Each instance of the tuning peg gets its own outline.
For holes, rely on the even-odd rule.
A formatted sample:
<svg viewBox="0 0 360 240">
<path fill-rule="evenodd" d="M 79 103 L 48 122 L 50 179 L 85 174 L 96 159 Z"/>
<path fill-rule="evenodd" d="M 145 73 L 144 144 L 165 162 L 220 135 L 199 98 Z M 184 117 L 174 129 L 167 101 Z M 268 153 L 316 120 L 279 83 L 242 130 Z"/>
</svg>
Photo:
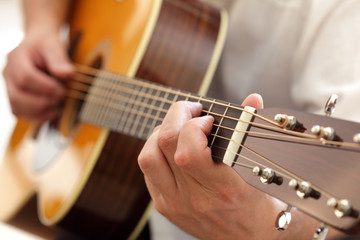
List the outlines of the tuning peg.
<svg viewBox="0 0 360 240">
<path fill-rule="evenodd" d="M 335 111 L 335 107 L 338 97 L 339 96 L 335 94 L 331 94 L 331 95 L 327 101 L 325 106 L 324 111 L 326 116 L 331 116 L 331 114 Z"/>
<path fill-rule="evenodd" d="M 312 188 L 310 183 L 305 181 L 299 182 L 297 180 L 293 179 L 289 181 L 289 187 L 297 191 L 296 192 L 299 198 L 304 199 L 305 199 L 310 197 L 315 199 L 319 199 L 321 195 L 321 193 Z"/>
<path fill-rule="evenodd" d="M 275 172 L 272 169 L 268 168 L 262 169 L 258 166 L 257 166 L 253 168 L 253 173 L 255 176 L 259 176 L 262 183 L 267 184 L 276 183 L 274 184 L 281 185 L 283 182 L 283 180 L 281 176 L 277 176 Z"/>
<path fill-rule="evenodd" d="M 333 140 L 335 139 L 336 135 L 335 130 L 333 128 L 329 127 L 322 127 L 319 125 L 315 125 L 311 128 L 311 132 L 316 135 L 320 137 L 321 138 L 332 141 Z"/>
<path fill-rule="evenodd" d="M 360 133 L 358 133 L 353 136 L 353 141 L 356 143 L 360 143 Z"/>
<path fill-rule="evenodd" d="M 287 205 L 287 208 L 279 213 L 276 219 L 275 224 L 275 228 L 280 231 L 282 231 L 286 230 L 291 221 L 291 215 L 290 211 L 291 211 L 292 207 L 291 205 Z"/>
<path fill-rule="evenodd" d="M 334 210 L 335 215 L 339 218 L 344 218 L 342 217 L 348 216 L 356 218 L 359 216 L 359 212 L 353 208 L 349 200 L 345 199 L 338 200 L 334 198 L 329 198 L 327 202 L 327 205 Z"/>
<path fill-rule="evenodd" d="M 274 120 L 279 124 L 278 126 L 285 129 L 290 130 L 301 132 L 303 132 L 307 129 L 303 126 L 303 124 L 298 121 L 295 116 L 289 116 L 285 114 L 280 114 L 280 113 L 275 115 Z"/>
<path fill-rule="evenodd" d="M 320 227 L 319 226 L 313 236 L 313 240 L 325 240 L 326 236 L 327 236 L 328 228 L 327 224 L 323 223 Z"/>
</svg>

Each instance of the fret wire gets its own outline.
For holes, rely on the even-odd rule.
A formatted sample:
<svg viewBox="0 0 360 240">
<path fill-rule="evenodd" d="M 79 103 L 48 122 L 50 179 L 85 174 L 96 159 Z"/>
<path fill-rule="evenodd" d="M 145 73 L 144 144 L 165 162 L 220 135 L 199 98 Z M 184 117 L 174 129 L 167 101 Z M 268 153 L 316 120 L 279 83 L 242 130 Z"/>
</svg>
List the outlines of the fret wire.
<svg viewBox="0 0 360 240">
<path fill-rule="evenodd" d="M 99 122 L 100 118 L 99 120 L 102 110 L 103 112 L 104 107 L 100 107 L 103 106 L 104 102 L 104 98 L 102 98 L 104 97 L 100 98 L 95 108 L 96 109 L 98 109 L 92 113 L 95 115 L 93 116 L 96 122 Z M 90 97 L 97 96 L 98 94 L 97 95 L 98 89 L 96 88 L 91 88 L 91 92 L 92 90 L 94 94 L 91 94 L 90 92 Z M 92 108 L 90 104 L 88 107 L 90 109 Z M 106 95 L 106 91 L 105 91 L 103 95 Z M 97 80 L 96 78 L 95 83 Z"/>
<path fill-rule="evenodd" d="M 251 134 L 252 132 L 247 131 L 244 133 L 248 133 Z M 298 138 L 298 140 L 304 140 L 302 138 Z M 297 137 L 293 137 L 293 139 L 297 139 Z M 262 133 L 256 133 L 260 135 Z M 282 137 L 277 135 L 276 135 L 278 137 Z M 224 126 L 219 126 L 222 127 L 226 127 Z M 154 117 L 152 116 L 150 115 L 150 117 Z M 159 119 L 160 121 L 162 120 L 160 119 Z M 234 130 L 233 128 L 232 130 Z M 265 135 L 264 133 L 263 135 Z M 214 145 L 213 146 L 214 148 Z"/>
<path fill-rule="evenodd" d="M 300 133 L 294 132 L 290 132 L 292 133 L 290 134 L 298 135 L 302 137 L 316 138 L 317 140 L 317 138 L 312 135 Z M 254 115 L 255 116 L 259 118 L 269 122 L 272 124 L 274 122 L 267 119 L 262 118 L 264 117 L 257 115 L 259 114 L 250 113 L 249 111 L 249 113 Z M 247 111 L 243 109 L 242 108 L 230 106 L 232 107 L 230 108 L 242 110 Z M 278 131 L 282 131 L 285 132 L 283 129 L 274 128 L 274 130 Z M 354 144 L 350 143 L 346 143 L 354 147 L 358 147 Z M 225 104 L 219 103 L 214 103 L 221 106 L 222 106 Z M 265 127 L 265 128 L 269 128 L 269 126 L 263 125 L 261 125 Z M 335 146 L 336 145 L 340 143 L 334 142 Z M 331 143 L 331 141 L 327 141 L 327 143 Z M 209 102 L 211 102 L 208 100 L 203 100 Z M 274 124 L 276 126 L 278 126 L 278 124 Z M 290 133 L 289 131 L 285 131 L 288 133 Z M 255 125 L 255 123 L 252 124 Z M 344 145 L 344 143 L 341 144 Z M 186 94 L 185 96 L 187 96 Z M 214 104 L 213 102 L 212 104 Z"/>
<path fill-rule="evenodd" d="M 159 123 L 158 124 L 158 120 L 152 122 L 152 124 L 150 128 L 149 127 L 149 131 L 147 137 L 151 134 L 152 131 L 157 125 L 162 123 L 163 119 L 164 118 L 160 117 L 161 111 L 165 111 L 164 110 L 163 108 L 165 103 L 164 101 L 160 101 L 160 106 L 159 106 L 157 111 L 156 112 L 155 119 L 160 119 Z M 169 94 L 168 92 L 165 92 L 165 94 L 163 98 L 167 99 L 167 98 Z M 162 91 L 160 91 L 160 94 L 164 92 Z M 166 110 L 165 112 L 167 112 Z"/>
<path fill-rule="evenodd" d="M 306 142 L 320 143 L 319 140 L 320 139 L 305 139 L 301 137 L 293 136 L 285 136 L 281 135 L 264 133 L 251 131 L 240 131 L 235 129 L 220 125 L 214 124 L 214 126 L 222 128 L 233 131 L 250 134 L 253 135 L 267 136 L 270 137 L 277 137 L 283 139 L 301 140 L 302 141 L 306 140 Z M 72 90 L 71 95 L 75 98 L 84 98 L 77 92 L 73 92 Z M 359 147 L 355 144 L 351 143 L 347 144 L 348 143 L 343 143 L 343 145 L 349 147 L 353 147 L 357 148 Z M 147 114 L 145 117 L 150 118 L 148 117 L 152 117 L 152 115 Z M 158 118 L 157 119 L 158 121 L 162 121 L 162 119 Z M 99 105 L 98 101 L 94 103 L 97 105 Z M 249 124 L 254 124 L 250 122 Z M 117 104 L 112 104 L 115 105 Z"/>
<path fill-rule="evenodd" d="M 105 117 L 108 116 L 109 110 L 108 104 L 110 101 L 112 93 L 112 88 L 107 88 L 109 89 L 106 89 L 103 100 L 103 103 L 101 109 L 101 113 L 99 112 L 98 116 L 99 120 L 97 120 L 101 123 L 105 122 Z M 99 81 L 99 80 L 106 79 L 106 74 L 105 72 L 103 77 L 102 75 L 101 78 L 96 80 L 95 83 Z"/>
<path fill-rule="evenodd" d="M 212 147 L 216 138 L 215 136 L 212 140 L 211 145 L 210 143 L 210 147 Z M 221 120 L 219 121 L 219 125 L 220 127 L 223 121 L 224 117 L 221 117 Z M 225 116 L 229 108 L 227 107 L 225 110 L 223 115 Z M 215 133 L 216 136 L 220 128 L 218 126 Z"/>
<path fill-rule="evenodd" d="M 100 110 L 97 115 L 97 121 L 101 123 L 103 123 L 107 120 L 105 118 L 109 115 L 110 109 L 108 106 L 108 105 L 111 101 L 111 96 L 113 95 L 112 91 L 113 87 L 112 89 L 111 87 L 106 89 L 104 94 L 103 95 L 102 101 L 99 107 L 100 109 Z M 102 81 L 102 80 L 106 79 L 106 73 L 102 73 L 104 74 L 94 81 L 93 86 L 96 86 L 97 83 Z M 98 89 L 94 87 L 93 90 L 94 88 L 95 93 L 98 93 L 99 89 Z M 115 80 L 111 81 L 114 82 L 114 81 Z"/>
<path fill-rule="evenodd" d="M 236 121 L 240 121 L 244 123 L 247 123 L 253 125 L 258 126 L 260 125 L 252 122 L 245 121 L 230 117 L 227 117 L 230 119 Z M 145 107 L 149 109 L 155 109 L 159 110 L 159 109 L 160 108 L 154 107 L 154 104 L 153 104 L 150 105 L 145 103 L 146 106 Z M 213 115 L 221 117 L 225 117 L 224 116 L 223 114 L 219 114 L 212 112 L 212 116 Z M 202 112 L 206 112 L 208 116 L 209 115 L 211 111 L 205 111 L 205 110 Z M 233 130 L 235 129 L 230 129 L 226 127 L 224 126 L 220 126 L 223 128 L 229 129 L 229 130 Z M 211 110 L 214 105 L 215 104 L 211 104 L 210 109 Z M 316 138 L 312 139 L 316 142 L 319 140 Z M 161 112 L 162 110 L 165 114 L 166 111 L 162 109 L 160 109 Z M 115 108 L 117 108 L 116 104 L 111 104 L 116 106 L 112 107 Z M 155 101 L 154 97 L 153 99 L 152 97 L 152 103 Z M 101 104 L 97 101 L 93 101 L 97 103 L 95 104 Z M 119 96 L 116 98 L 121 99 L 124 97 L 119 97 Z M 177 100 L 175 97 L 173 101 L 175 101 Z M 76 94 L 76 97 L 78 97 L 78 94 Z M 177 97 L 178 97 L 178 95 L 174 95 Z M 141 130 L 141 133 L 144 131 L 142 130 Z M 159 94 L 155 95 L 158 96 L 159 96 Z M 159 99 L 158 97 L 155 99 Z M 140 134 L 140 135 L 144 135 L 142 134 Z M 277 135 L 272 135 L 275 136 Z M 278 130 L 277 128 L 276 130 Z"/>
<path fill-rule="evenodd" d="M 132 109 L 128 107 L 122 106 L 119 107 L 116 103 L 111 103 L 110 102 L 109 107 L 112 107 L 118 109 L 122 111 L 131 111 L 137 114 L 142 114 L 143 116 L 153 118 L 160 121 L 163 119 L 158 119 L 153 116 L 149 114 L 145 114 L 140 112 L 137 110 Z M 100 104 L 95 100 L 96 101 L 91 100 L 94 101 L 91 103 L 98 105 Z M 88 121 L 92 122 L 89 120 L 88 120 Z M 84 120 L 86 120 L 85 118 Z"/>
<path fill-rule="evenodd" d="M 320 143 L 320 140 L 317 138 L 313 138 L 309 139 L 308 140 L 307 135 L 298 134 L 291 132 L 294 136 L 282 136 L 280 137 L 285 139 L 285 138 L 303 140 L 303 142 L 306 138 L 306 141 L 316 143 Z M 344 142 L 340 143 L 333 141 L 326 140 L 326 143 L 329 144 L 336 145 L 340 145 L 354 148 L 358 149 L 358 145 L 354 143 Z M 72 97 L 77 99 L 80 98 L 84 99 L 85 94 L 80 94 L 77 92 L 71 91 L 68 97 Z M 90 113 L 91 117 L 96 111 L 91 111 L 91 113 L 86 112 L 82 111 L 80 114 L 83 118 L 87 119 L 92 118 L 88 116 Z M 260 125 L 253 122 L 242 121 L 238 119 L 234 118 L 229 118 L 234 120 L 239 121 L 250 124 L 255 126 L 259 126 Z M 100 102 L 95 100 L 91 100 L 94 101 L 92 102 L 97 104 L 98 105 L 93 107 L 98 108 L 101 103 Z M 224 116 L 221 114 L 211 113 L 216 116 Z M 274 129 L 279 133 L 284 133 L 279 129 Z M 115 104 L 110 104 L 116 106 L 112 107 L 116 109 L 119 107 Z M 278 135 L 273 135 L 269 134 L 268 136 L 275 136 L 279 137 Z M 202 111 L 205 112 L 209 114 L 209 112 L 207 111 Z M 221 126 L 222 128 L 226 128 L 225 126 Z M 88 108 L 83 108 L 84 111 Z M 235 129 L 231 129 L 227 128 L 229 130 L 234 130 Z M 290 134 L 289 130 L 286 133 Z M 144 107 L 148 107 L 150 105 L 148 105 Z M 161 122 L 160 118 L 158 121 Z M 90 99 L 94 99 L 93 97 Z M 150 108 L 152 107 L 151 105 Z M 144 134 L 139 134 L 142 135 Z"/>
<path fill-rule="evenodd" d="M 129 78 L 129 77 L 114 73 L 109 72 L 111 77 L 112 76 L 120 79 L 124 82 L 126 82 L 132 85 L 145 85 L 150 88 L 157 88 L 165 92 L 174 93 L 174 94 L 179 92 L 179 91 L 169 87 L 165 87 L 151 82 L 141 81 L 137 79 Z M 105 71 L 103 70 L 99 70 L 91 68 L 86 66 L 80 65 L 75 65 L 79 68 L 78 69 L 82 68 L 86 71 L 91 72 L 94 76 L 94 78 L 97 74 L 97 72 Z M 250 114 L 255 114 L 241 107 L 231 106 L 230 107 L 236 110 L 240 110 L 248 112 Z M 268 122 L 274 125 L 279 126 L 279 124 L 273 121 L 272 121 L 265 118 L 263 120 Z M 227 107 L 229 107 L 227 104 L 217 102 L 216 104 L 220 106 Z M 192 94 L 188 93 L 181 93 L 180 96 L 188 97 L 188 96 Z M 200 97 L 194 95 L 194 99 L 195 98 L 199 99 Z M 211 100 L 204 100 L 210 102 L 211 104 Z"/>
<path fill-rule="evenodd" d="M 146 122 L 145 118 L 143 122 L 142 120 L 142 124 L 140 124 L 141 116 L 142 115 L 137 115 L 137 116 L 134 122 L 133 127 L 130 132 L 130 135 L 135 135 L 137 131 L 136 131 L 139 127 L 140 125 L 140 128 L 145 125 L 146 125 L 147 120 Z M 140 112 L 145 112 L 148 108 L 144 107 L 147 105 L 148 105 L 150 99 L 148 98 L 143 97 L 143 101 L 142 102 L 146 104 L 140 107 Z M 149 88 L 146 88 L 145 92 L 146 94 L 149 90 Z M 151 96 L 151 92 L 152 94 L 153 89 L 150 89 L 150 94 Z"/>
<path fill-rule="evenodd" d="M 225 111 L 225 115 L 224 113 L 225 116 L 229 108 L 227 107 Z M 220 124 L 218 127 L 219 130 L 219 127 L 223 127 L 225 126 L 221 126 L 221 123 Z M 221 122 L 223 121 L 223 117 L 222 116 Z M 238 155 L 240 154 L 236 153 L 234 153 Z M 230 141 L 234 141 L 232 140 L 230 139 Z M 251 149 L 245 148 L 249 150 Z M 178 95 L 175 96 L 178 97 Z M 213 143 L 212 146 L 214 146 Z M 255 152 L 252 153 L 255 154 Z M 216 133 L 215 136 L 216 138 Z M 222 136 L 217 136 L 220 137 Z M 240 156 L 243 157 L 245 156 Z M 243 145 L 242 147 L 244 147 Z M 259 156 L 261 156 L 260 154 Z M 258 162 L 257 164 L 259 164 Z"/>
<path fill-rule="evenodd" d="M 209 115 L 212 110 L 212 109 L 214 105 L 214 101 L 215 101 L 214 99 L 210 106 L 207 112 L 207 115 Z"/>
<path fill-rule="evenodd" d="M 217 102 L 213 102 L 213 100 L 211 100 L 203 99 L 204 102 L 207 102 L 213 104 L 215 103 L 216 105 L 225 107 L 229 107 L 236 110 L 239 110 L 247 112 L 250 114 L 254 115 L 259 118 L 265 120 L 263 121 L 267 121 L 267 119 L 265 119 L 258 115 L 254 113 L 250 112 L 245 109 L 237 107 L 232 106 L 228 106 L 222 103 Z M 180 96 L 189 97 L 190 93 L 182 93 L 180 92 L 180 95 L 179 93 L 179 90 L 174 91 L 176 90 L 169 91 L 171 90 L 165 88 L 166 87 L 157 86 L 154 84 L 144 82 L 145 85 L 149 85 L 149 87 L 158 89 L 161 91 L 164 89 L 165 92 L 173 93 L 174 94 L 179 94 L 179 95 Z M 200 96 L 194 95 L 193 98 L 197 99 L 201 99 Z M 271 121 L 271 123 L 277 126 L 278 126 L 278 124 Z M 214 113 L 211 115 L 215 115 L 217 113 Z M 315 137 L 311 135 L 310 135 L 308 136 Z M 274 129 L 279 129 L 274 127 Z M 134 81 L 135 83 L 137 82 L 135 81 Z M 261 126 L 266 126 L 264 125 L 263 125 Z M 164 101 L 166 101 L 165 99 Z"/>
<path fill-rule="evenodd" d="M 125 125 L 124 123 L 123 131 L 128 132 L 129 132 L 129 125 L 130 123 L 130 127 L 133 122 L 134 117 L 131 117 L 135 115 L 134 114 L 128 114 L 128 115 L 125 122 L 127 123 Z M 137 94 L 134 95 L 132 92 L 131 96 L 135 96 L 135 97 L 132 103 L 131 102 L 131 107 L 134 108 L 135 106 L 135 102 L 139 101 L 138 100 L 139 95 Z M 137 91 L 142 92 L 139 90 L 143 87 L 141 85 L 138 91 L 137 89 L 138 87 L 139 86 L 135 87 L 134 91 Z M 142 102 L 141 99 L 140 102 Z M 139 105 L 142 106 L 144 105 Z M 136 106 L 138 106 L 137 104 Z"/>
<path fill-rule="evenodd" d="M 161 119 L 158 124 L 158 121 L 153 121 L 150 129 L 149 133 L 148 137 L 149 136 L 151 132 L 156 126 L 157 125 L 162 123 L 163 119 L 164 118 L 159 118 Z M 177 95 L 175 95 L 173 100 L 168 101 L 168 102 L 172 104 L 172 103 L 176 102 L 177 98 Z M 163 109 L 164 104 L 165 106 L 165 101 L 160 101 L 160 109 Z M 164 98 L 167 100 L 168 100 L 168 97 L 170 93 L 169 92 L 165 92 L 165 94 Z M 156 116 L 157 117 L 159 117 L 160 113 L 161 112 L 157 111 Z M 167 112 L 166 110 L 165 112 Z"/>
<path fill-rule="evenodd" d="M 155 120 L 152 118 L 148 118 L 148 117 L 144 120 L 146 121 L 142 124 L 142 128 L 140 130 L 139 136 L 144 136 L 144 132 L 146 127 L 148 124 L 149 119 L 153 120 L 152 121 L 151 123 L 154 123 Z M 151 104 L 149 105 L 154 106 L 155 106 L 156 99 L 155 101 L 155 99 L 159 98 L 161 92 L 157 89 L 156 90 L 155 88 L 156 92 L 155 98 L 149 98 L 147 99 L 151 99 Z M 145 108 L 149 110 L 147 112 L 148 114 L 150 110 L 152 112 L 151 108 L 147 107 Z M 147 135 L 150 134 L 151 130 L 150 129 Z M 153 88 L 152 90 L 154 90 Z"/>
<path fill-rule="evenodd" d="M 127 106 L 130 102 L 132 103 L 140 105 L 143 105 L 143 103 L 138 104 L 135 100 L 130 99 L 119 94 L 115 94 L 113 98 L 113 99 L 118 100 L 125 102 L 127 102 Z M 96 97 L 102 99 L 104 94 L 106 94 L 106 93 L 103 89 L 99 89 L 99 88 L 95 86 L 94 89 L 95 89 L 94 92 L 99 94 L 95 95 L 91 94 L 92 98 Z M 167 112 L 163 109 L 155 106 L 156 105 L 150 105 L 148 103 L 146 107 L 154 110 L 161 111 L 165 113 Z M 158 100 L 163 103 L 160 106 L 160 107 L 164 105 L 164 101 L 162 101 L 162 98 L 158 97 L 153 100 Z M 154 98 L 150 95 L 148 94 L 140 94 L 142 93 L 138 94 L 138 95 L 146 97 L 148 95 L 152 97 L 150 98 Z M 97 101 L 96 102 L 96 103 L 101 105 L 101 102 Z M 114 109 L 116 109 L 116 105 L 115 103 Z M 132 92 L 136 91 L 133 88 Z M 132 93 L 131 93 L 128 91 L 129 94 L 134 94 Z M 166 92 L 167 95 L 170 93 Z M 169 102 L 173 103 L 170 101 L 169 101 Z M 108 103 L 107 105 L 109 105 Z"/>
<path fill-rule="evenodd" d="M 108 107 L 110 102 L 113 102 L 114 96 L 118 95 L 117 94 L 115 88 L 115 87 L 117 83 L 115 79 L 112 79 L 109 83 L 110 86 L 109 91 L 106 91 L 108 96 L 106 100 L 106 110 L 104 114 L 101 114 L 100 120 L 99 121 L 103 123 L 109 123 L 110 126 L 115 125 L 116 125 L 116 121 L 118 113 L 117 109 L 112 108 Z M 104 74 L 101 79 L 101 80 L 105 80 L 106 78 L 106 74 Z M 115 104 L 118 104 L 118 102 L 115 102 Z M 96 83 L 100 82 L 102 81 L 98 81 Z"/>
<path fill-rule="evenodd" d="M 155 95 L 155 97 L 151 95 L 141 92 L 137 92 L 137 95 L 141 95 L 142 97 L 155 98 L 155 100 L 159 101 L 164 101 L 166 103 L 171 104 L 174 102 L 172 101 L 167 100 L 169 99 L 164 99 L 158 96 L 156 97 Z M 125 102 L 125 101 L 129 100 L 126 97 L 122 96 L 121 97 L 119 93 L 116 97 L 117 100 L 121 100 Z M 125 90 L 121 92 L 125 94 L 130 92 L 128 90 L 126 87 Z M 165 92 L 166 94 L 170 94 L 169 92 L 158 90 L 160 89 L 151 88 L 157 90 L 161 92 Z M 159 108 L 156 107 L 153 107 L 155 110 Z M 103 90 L 101 91 L 107 93 L 105 92 L 107 91 Z M 102 94 L 99 94 L 99 96 L 102 96 Z M 95 86 L 98 88 L 99 88 L 99 86 Z M 125 88 L 120 88 L 123 89 Z M 164 112 L 166 112 L 165 110 Z"/>
<path fill-rule="evenodd" d="M 129 111 L 124 111 L 121 113 L 121 117 L 120 117 L 117 125 L 117 129 L 120 131 L 124 130 L 124 125 L 125 127 L 126 120 L 129 114 Z M 125 106 L 125 108 L 129 108 L 132 109 L 131 105 L 133 100 L 133 99 L 130 97 L 134 95 L 134 91 L 136 90 L 131 88 L 128 92 L 127 90 L 128 97 L 126 97 L 127 100 L 123 102 Z M 118 93 L 117 95 L 119 96 L 120 94 Z"/>
<path fill-rule="evenodd" d="M 139 79 L 134 79 L 121 75 L 113 73 L 110 73 L 110 74 L 118 77 L 121 76 L 121 80 L 130 84 L 135 85 L 144 85 L 150 88 L 157 88 L 161 90 L 161 91 L 173 93 L 179 93 L 177 92 L 179 91 L 169 87 L 165 87 L 154 83 L 143 81 L 137 80 Z M 231 106 L 230 107 L 230 108 L 232 108 L 236 110 L 240 110 L 248 112 L 250 114 L 255 114 L 241 107 Z M 268 122 L 274 125 L 279 126 L 279 124 L 273 121 L 272 121 L 265 118 L 263 120 Z M 227 107 L 229 107 L 227 104 L 217 102 L 216 104 L 220 106 Z M 190 95 L 190 93 L 181 93 L 180 96 L 182 96 L 186 97 Z M 96 75 L 96 72 L 99 71 L 100 70 L 92 69 L 88 69 L 92 72 L 95 72 L 94 75 Z M 199 98 L 199 96 L 194 96 L 194 98 Z M 204 101 L 211 102 L 211 100 L 210 100 L 206 100 Z M 89 67 L 83 66 L 80 67 L 87 68 Z"/>
</svg>

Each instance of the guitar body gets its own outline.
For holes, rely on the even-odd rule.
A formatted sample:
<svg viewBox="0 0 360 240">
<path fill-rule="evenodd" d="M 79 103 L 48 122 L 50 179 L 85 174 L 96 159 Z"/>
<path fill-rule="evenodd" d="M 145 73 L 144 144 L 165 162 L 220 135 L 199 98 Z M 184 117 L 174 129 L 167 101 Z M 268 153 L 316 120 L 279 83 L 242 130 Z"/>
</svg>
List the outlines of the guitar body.
<svg viewBox="0 0 360 240">
<path fill-rule="evenodd" d="M 1 171 L 1 183 L 16 183 L 16 187 L 2 186 L 1 191 L 10 198 L 0 200 L 7 210 L 0 212 L 0 220 L 11 222 L 22 207 L 36 192 L 39 217 L 42 223 L 48 226 L 57 226 L 89 239 L 114 239 L 135 238 L 144 226 L 151 208 L 151 203 L 142 174 L 137 165 L 137 157 L 145 141 L 143 140 L 80 121 L 78 117 L 83 101 L 69 98 L 65 104 L 63 115 L 59 122 L 45 125 L 39 128 L 19 119 L 8 149 Z M 225 33 L 224 29 L 223 14 L 217 9 L 194 0 L 134 0 L 112 1 L 80 0 L 74 4 L 70 24 L 71 55 L 75 63 L 87 65 L 132 77 L 143 79 L 184 90 L 204 94 L 210 82 L 220 55 Z"/>
</svg>

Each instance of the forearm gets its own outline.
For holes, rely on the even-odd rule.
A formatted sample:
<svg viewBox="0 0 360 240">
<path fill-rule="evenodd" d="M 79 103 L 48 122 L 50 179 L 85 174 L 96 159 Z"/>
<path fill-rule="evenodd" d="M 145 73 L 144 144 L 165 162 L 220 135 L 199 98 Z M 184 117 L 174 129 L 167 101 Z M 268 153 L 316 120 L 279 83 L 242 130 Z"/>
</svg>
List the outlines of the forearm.
<svg viewBox="0 0 360 240">
<path fill-rule="evenodd" d="M 71 0 L 23 0 L 24 22 L 24 29 L 26 34 L 33 33 L 45 32 L 52 33 L 57 33 L 66 21 L 69 11 L 71 3 Z"/>
</svg>

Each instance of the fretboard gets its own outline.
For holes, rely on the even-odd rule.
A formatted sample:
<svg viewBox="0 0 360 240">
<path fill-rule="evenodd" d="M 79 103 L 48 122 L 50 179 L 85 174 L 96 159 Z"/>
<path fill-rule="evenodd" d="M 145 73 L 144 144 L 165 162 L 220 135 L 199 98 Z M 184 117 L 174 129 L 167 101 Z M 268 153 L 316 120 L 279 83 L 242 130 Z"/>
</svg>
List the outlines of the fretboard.
<svg viewBox="0 0 360 240">
<path fill-rule="evenodd" d="M 161 124 L 168 110 L 173 103 L 179 101 L 187 101 L 198 102 L 203 105 L 203 110 L 202 115 L 212 115 L 215 121 L 212 132 L 209 136 L 209 145 L 212 149 L 214 160 L 221 161 L 228 146 L 234 130 L 243 111 L 243 107 L 234 105 L 229 103 L 187 92 L 163 86 L 158 84 L 131 78 L 121 75 L 106 72 L 102 72 L 96 76 L 92 83 L 84 102 L 80 115 L 80 120 L 86 122 L 104 127 L 117 132 L 141 139 L 146 140 L 152 132 L 155 127 Z"/>
</svg>

